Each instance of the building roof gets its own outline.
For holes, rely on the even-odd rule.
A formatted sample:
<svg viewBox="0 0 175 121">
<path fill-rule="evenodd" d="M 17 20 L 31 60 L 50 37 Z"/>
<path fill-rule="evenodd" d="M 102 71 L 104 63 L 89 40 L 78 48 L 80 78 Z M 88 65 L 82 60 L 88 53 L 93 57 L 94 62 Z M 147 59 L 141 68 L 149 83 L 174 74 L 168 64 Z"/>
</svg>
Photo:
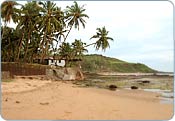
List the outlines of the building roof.
<svg viewBox="0 0 175 121">
<path fill-rule="evenodd" d="M 60 56 L 46 56 L 45 55 L 44 60 L 66 60 L 66 59 Z M 71 59 L 67 60 L 69 61 L 82 61 L 82 59 L 78 58 L 73 58 Z M 37 57 L 34 57 L 34 59 L 39 60 L 43 58 L 39 56 L 35 56 Z"/>
</svg>

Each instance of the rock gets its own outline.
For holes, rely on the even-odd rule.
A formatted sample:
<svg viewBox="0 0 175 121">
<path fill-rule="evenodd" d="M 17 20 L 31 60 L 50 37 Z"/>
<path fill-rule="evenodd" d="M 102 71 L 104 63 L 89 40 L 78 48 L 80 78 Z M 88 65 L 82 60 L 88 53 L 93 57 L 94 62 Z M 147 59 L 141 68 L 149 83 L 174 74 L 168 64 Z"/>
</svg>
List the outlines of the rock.
<svg viewBox="0 0 175 121">
<path fill-rule="evenodd" d="M 67 80 L 65 81 L 72 80 L 84 80 L 84 76 L 82 72 L 79 68 L 74 68 L 68 67 L 70 68 L 63 68 L 49 69 L 46 70 L 46 75 L 51 78 L 51 77 L 56 79 L 53 80 Z"/>
<path fill-rule="evenodd" d="M 109 89 L 113 91 L 115 91 L 117 88 L 117 86 L 115 85 L 109 85 Z"/>
<path fill-rule="evenodd" d="M 34 78 L 32 77 L 27 77 L 32 80 Z"/>
<path fill-rule="evenodd" d="M 148 80 L 139 80 L 136 82 L 143 83 L 150 83 L 150 81 Z"/>
<path fill-rule="evenodd" d="M 138 89 L 138 87 L 136 86 L 131 86 L 131 89 Z"/>
<path fill-rule="evenodd" d="M 16 103 L 20 103 L 20 101 L 16 101 Z"/>
<path fill-rule="evenodd" d="M 63 78 L 63 80 L 75 80 L 75 76 L 73 75 L 71 75 L 65 74 Z"/>
<path fill-rule="evenodd" d="M 150 81 L 146 80 L 144 81 L 141 82 L 143 83 L 150 83 Z"/>
</svg>

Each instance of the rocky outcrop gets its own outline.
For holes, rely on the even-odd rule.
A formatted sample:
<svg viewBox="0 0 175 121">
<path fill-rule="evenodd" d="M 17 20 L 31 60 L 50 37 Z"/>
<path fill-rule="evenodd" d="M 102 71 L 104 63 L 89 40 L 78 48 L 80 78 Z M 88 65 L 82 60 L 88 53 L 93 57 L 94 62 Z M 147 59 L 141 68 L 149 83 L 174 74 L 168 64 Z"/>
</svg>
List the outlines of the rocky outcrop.
<svg viewBox="0 0 175 121">
<path fill-rule="evenodd" d="M 84 80 L 84 76 L 82 72 L 79 68 L 72 68 L 68 67 L 70 68 L 59 68 L 47 69 L 46 71 L 46 75 L 50 77 L 51 78 L 55 78 L 55 80 Z"/>
</svg>

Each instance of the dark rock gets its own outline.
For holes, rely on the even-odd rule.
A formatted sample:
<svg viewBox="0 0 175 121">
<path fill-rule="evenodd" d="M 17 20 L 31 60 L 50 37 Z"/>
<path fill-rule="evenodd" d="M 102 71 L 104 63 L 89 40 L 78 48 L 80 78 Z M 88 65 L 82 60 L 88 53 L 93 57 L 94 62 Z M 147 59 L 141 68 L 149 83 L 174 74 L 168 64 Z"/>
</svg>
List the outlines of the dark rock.
<svg viewBox="0 0 175 121">
<path fill-rule="evenodd" d="M 144 81 L 141 82 L 143 83 L 150 83 L 150 81 L 146 80 Z"/>
<path fill-rule="evenodd" d="M 20 103 L 20 101 L 16 101 L 16 103 Z"/>
<path fill-rule="evenodd" d="M 136 86 L 131 86 L 131 89 L 138 89 L 138 87 Z"/>
<path fill-rule="evenodd" d="M 32 80 L 34 78 L 32 77 L 27 77 Z"/>
<path fill-rule="evenodd" d="M 150 81 L 146 80 L 140 80 L 136 82 L 143 83 L 150 83 Z"/>
<path fill-rule="evenodd" d="M 109 85 L 109 89 L 113 91 L 115 91 L 117 88 L 117 86 L 115 85 Z"/>
</svg>

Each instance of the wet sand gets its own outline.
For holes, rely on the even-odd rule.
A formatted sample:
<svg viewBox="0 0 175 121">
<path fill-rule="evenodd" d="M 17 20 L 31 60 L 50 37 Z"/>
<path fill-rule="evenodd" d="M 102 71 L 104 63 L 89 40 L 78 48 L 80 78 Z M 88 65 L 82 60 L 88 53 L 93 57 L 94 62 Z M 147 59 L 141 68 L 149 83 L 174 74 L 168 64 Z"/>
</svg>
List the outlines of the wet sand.
<svg viewBox="0 0 175 121">
<path fill-rule="evenodd" d="M 122 89 L 115 91 L 111 91 L 106 89 L 88 88 L 79 87 L 75 85 L 70 82 L 58 82 L 35 80 L 31 80 L 19 79 L 12 82 L 2 83 L 2 107 L 1 114 L 4 119 L 17 119 L 15 120 L 24 119 L 43 119 L 48 120 L 75 119 L 92 120 L 96 119 L 101 120 L 108 120 L 112 119 L 117 120 L 166 120 L 170 119 L 173 115 L 173 104 L 161 104 L 157 93 L 147 92 L 139 90 L 128 90 Z M 13 86 L 17 84 L 19 86 Z"/>
</svg>

